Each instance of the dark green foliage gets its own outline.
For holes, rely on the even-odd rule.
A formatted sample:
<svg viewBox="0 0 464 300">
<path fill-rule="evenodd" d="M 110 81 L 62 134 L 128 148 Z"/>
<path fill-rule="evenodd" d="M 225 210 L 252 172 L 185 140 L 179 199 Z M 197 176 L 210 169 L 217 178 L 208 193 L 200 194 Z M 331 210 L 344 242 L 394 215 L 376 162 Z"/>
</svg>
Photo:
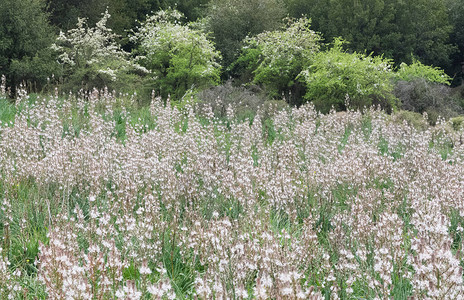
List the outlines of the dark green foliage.
<svg viewBox="0 0 464 300">
<path fill-rule="evenodd" d="M 456 47 L 457 45 L 458 51 L 451 57 L 453 62 L 453 66 L 447 70 L 454 80 L 453 84 L 456 85 L 462 84 L 464 78 L 464 74 L 463 70 L 464 66 L 460 64 L 464 63 L 464 6 L 462 0 L 448 0 L 448 12 L 450 21 L 453 28 L 450 35 L 450 39 Z"/>
<path fill-rule="evenodd" d="M 204 16 L 206 8 L 210 0 L 184 0 L 180 1 L 176 0 L 161 0 L 162 5 L 162 9 L 174 8 L 183 13 L 187 20 L 188 21 L 195 21 L 199 18 Z"/>
<path fill-rule="evenodd" d="M 247 36 L 253 36 L 264 31 L 271 31 L 276 29 L 281 26 L 281 21 L 286 12 L 283 3 L 279 0 L 213 0 L 209 3 L 208 10 L 208 28 L 212 33 L 218 50 L 222 53 L 224 66 L 230 65 L 237 57 L 241 49 L 243 39 Z"/>
<path fill-rule="evenodd" d="M 235 80 L 240 83 L 245 84 L 253 81 L 254 77 L 254 71 L 258 68 L 259 64 L 259 60 L 261 55 L 261 49 L 254 47 L 244 47 L 241 51 L 240 56 L 227 68 L 226 72 Z"/>
<path fill-rule="evenodd" d="M 448 19 L 446 4 L 446 0 L 376 0 L 372 1 L 360 0 L 344 0 L 328 1 L 306 0 L 286 0 L 291 15 L 297 17 L 306 14 L 312 19 L 314 29 L 321 32 L 325 38 L 330 39 L 341 36 L 350 42 L 350 49 L 360 52 L 372 52 L 376 55 L 385 54 L 386 57 L 393 58 L 397 63 L 404 62 L 411 63 L 413 55 L 426 64 L 445 67 L 450 63 L 449 56 L 453 53 L 454 49 L 449 40 L 449 35 L 452 31 L 452 27 Z"/>
<path fill-rule="evenodd" d="M 52 52 L 49 48 L 54 39 L 53 29 L 48 22 L 48 16 L 45 12 L 45 3 L 40 0 L 27 0 L 23 1 L 9 0 L 1 0 L 0 5 L 0 74 L 7 75 L 8 83 L 13 89 L 22 82 L 28 83 L 31 89 L 33 82 L 38 90 L 47 83 L 47 79 L 54 73 L 58 75 L 59 70 Z"/>
<path fill-rule="evenodd" d="M 452 27 L 449 22 L 447 13 L 446 0 L 409 0 L 404 2 L 399 1 L 397 13 L 397 23 L 399 31 L 402 33 L 402 37 L 395 46 L 391 48 L 392 53 L 391 57 L 397 62 L 403 61 L 407 62 L 412 60 L 411 54 L 417 57 L 425 64 L 443 67 L 447 67 L 450 62 L 449 56 L 456 50 L 449 42 L 449 35 L 452 31 Z"/>
<path fill-rule="evenodd" d="M 59 28 L 64 31 L 68 30 L 74 27 L 77 22 L 78 18 L 87 18 L 89 23 L 94 26 L 111 1 L 105 0 L 47 0 L 47 8 L 50 13 L 50 21 Z"/>
</svg>

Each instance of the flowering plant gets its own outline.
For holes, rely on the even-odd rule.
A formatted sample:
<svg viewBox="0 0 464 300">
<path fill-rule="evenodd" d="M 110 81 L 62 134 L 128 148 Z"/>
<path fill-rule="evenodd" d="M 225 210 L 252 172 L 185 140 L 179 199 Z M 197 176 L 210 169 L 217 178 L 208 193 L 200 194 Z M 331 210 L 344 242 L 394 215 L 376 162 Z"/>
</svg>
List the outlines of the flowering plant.
<svg viewBox="0 0 464 300">
<path fill-rule="evenodd" d="M 188 90 L 207 86 L 219 82 L 220 66 L 218 62 L 220 54 L 215 48 L 212 42 L 208 40 L 206 34 L 181 23 L 182 14 L 175 10 L 159 11 L 145 21 L 131 39 L 139 44 L 139 58 L 142 64 L 153 73 L 152 84 L 156 92 L 165 97 L 169 95 L 174 99 L 178 100 L 184 96 Z"/>
<path fill-rule="evenodd" d="M 89 89 L 93 87 L 97 87 L 102 88 L 106 86 L 112 86 L 119 81 L 123 82 L 127 78 L 126 74 L 131 73 L 147 73 L 148 71 L 131 59 L 130 54 L 122 49 L 115 40 L 119 37 L 110 30 L 106 25 L 110 15 L 107 10 L 102 16 L 101 20 L 97 22 L 95 27 L 91 28 L 87 26 L 86 19 L 80 18 L 78 20 L 76 28 L 68 30 L 67 34 L 61 31 L 56 41 L 51 48 L 59 53 L 59 62 L 65 70 L 65 74 L 69 76 L 69 83 L 73 86 L 81 86 L 82 84 Z"/>
</svg>

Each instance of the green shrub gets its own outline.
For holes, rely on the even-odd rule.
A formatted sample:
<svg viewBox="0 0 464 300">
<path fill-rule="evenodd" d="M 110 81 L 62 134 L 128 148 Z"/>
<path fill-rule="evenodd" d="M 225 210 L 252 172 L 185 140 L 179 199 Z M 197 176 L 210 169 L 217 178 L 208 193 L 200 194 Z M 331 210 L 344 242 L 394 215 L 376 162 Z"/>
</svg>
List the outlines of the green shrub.
<svg viewBox="0 0 464 300">
<path fill-rule="evenodd" d="M 452 93 L 454 97 L 459 100 L 459 103 L 462 108 L 464 108 L 464 84 L 460 84 L 462 85 L 452 88 Z"/>
<path fill-rule="evenodd" d="M 236 82 L 243 84 L 247 84 L 253 82 L 255 75 L 255 71 L 258 67 L 261 54 L 261 49 L 254 47 L 247 47 L 242 48 L 240 56 L 228 67 L 227 71 L 234 80 Z"/>
<path fill-rule="evenodd" d="M 408 65 L 405 63 L 401 63 L 399 68 L 396 73 L 398 80 L 407 81 L 411 81 L 422 78 L 428 81 L 438 83 L 449 85 L 451 79 L 442 69 L 435 67 L 429 66 L 422 64 L 419 60 L 414 59 L 412 64 Z"/>
<path fill-rule="evenodd" d="M 132 39 L 139 43 L 140 62 L 151 71 L 150 86 L 158 94 L 165 98 L 169 95 L 175 100 L 179 100 L 190 90 L 195 90 L 216 84 L 219 80 L 220 74 L 220 66 L 218 62 L 220 54 L 204 33 L 198 30 L 193 29 L 187 25 L 180 24 L 182 14 L 177 11 L 161 11 L 148 18 Z"/>
<path fill-rule="evenodd" d="M 241 66 L 241 68 L 246 74 L 252 71 L 254 83 L 263 84 L 266 88 L 269 95 L 274 98 L 280 97 L 283 93 L 292 102 L 296 102 L 289 98 L 300 98 L 304 93 L 304 88 L 296 79 L 299 73 L 310 64 L 311 57 L 319 51 L 322 38 L 319 34 L 310 29 L 310 20 L 306 18 L 299 19 L 288 19 L 287 26 L 279 30 L 261 33 L 255 37 L 245 39 L 245 46 L 242 50 L 242 54 L 233 66 Z M 298 95 L 297 91 L 301 91 L 301 95 Z"/>
<path fill-rule="evenodd" d="M 337 39 L 331 49 L 327 51 L 316 53 L 311 60 L 311 65 L 301 72 L 299 78 L 305 83 L 307 91 L 306 90 L 305 99 L 313 102 L 317 109 L 323 112 L 327 112 L 333 107 L 337 110 L 346 110 L 346 100 L 349 99 L 349 107 L 356 109 L 361 109 L 377 103 L 388 110 L 396 106 L 396 99 L 393 94 L 393 86 L 391 80 L 395 76 L 391 68 L 392 61 L 378 56 L 379 57 L 357 53 L 348 53 L 342 49 L 343 43 L 342 39 Z"/>
</svg>

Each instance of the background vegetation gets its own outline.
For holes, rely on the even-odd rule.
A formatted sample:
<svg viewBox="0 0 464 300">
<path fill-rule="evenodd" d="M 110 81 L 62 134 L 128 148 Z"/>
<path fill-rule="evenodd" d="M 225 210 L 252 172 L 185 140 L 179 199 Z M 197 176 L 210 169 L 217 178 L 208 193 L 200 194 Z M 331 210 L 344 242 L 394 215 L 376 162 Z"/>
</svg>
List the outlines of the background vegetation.
<svg viewBox="0 0 464 300">
<path fill-rule="evenodd" d="M 20 1 L 4 0 L 0 5 L 0 13 L 3 21 L 0 27 L 0 73 L 6 75 L 10 96 L 14 98 L 18 86 L 23 83 L 28 91 L 41 92 L 57 88 L 60 93 L 87 91 L 104 88 L 130 94 L 137 93 L 136 100 L 148 104 L 152 92 L 175 101 L 190 99 L 199 100 L 197 93 L 230 80 L 236 86 L 258 86 L 263 89 L 269 100 L 282 99 L 295 106 L 312 101 L 322 111 L 346 109 L 345 101 L 349 98 L 353 107 L 380 105 L 389 110 L 400 108 L 413 109 L 412 95 L 404 105 L 400 102 L 407 92 L 400 92 L 402 88 L 420 85 L 412 90 L 421 90 L 420 78 L 433 83 L 427 89 L 445 89 L 440 85 L 449 85 L 446 93 L 451 96 L 431 110 L 448 117 L 461 114 L 463 94 L 459 88 L 463 76 L 461 64 L 464 60 L 463 5 L 457 0 L 410 1 L 388 0 L 365 1 L 343 0 L 325 2 L 309 0 L 194 0 L 190 1 L 158 0 L 108 0 L 86 1 L 38 0 Z M 379 67 L 383 64 L 387 67 L 382 72 Z M 421 113 L 428 109 L 413 110 Z"/>
</svg>

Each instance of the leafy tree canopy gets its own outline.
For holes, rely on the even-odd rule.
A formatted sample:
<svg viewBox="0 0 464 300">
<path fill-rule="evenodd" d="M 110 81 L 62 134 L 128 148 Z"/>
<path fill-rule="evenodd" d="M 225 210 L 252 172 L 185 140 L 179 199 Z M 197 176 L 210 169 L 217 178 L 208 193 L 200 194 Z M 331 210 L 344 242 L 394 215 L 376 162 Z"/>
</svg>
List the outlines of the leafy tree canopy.
<svg viewBox="0 0 464 300">
<path fill-rule="evenodd" d="M 0 5 L 0 74 L 6 75 L 9 81 L 10 86 L 15 87 L 23 81 L 33 81 L 42 85 L 46 83 L 48 77 L 57 71 L 57 66 L 54 62 L 53 54 L 49 47 L 53 41 L 54 37 L 53 29 L 48 22 L 48 15 L 44 12 L 45 4 L 42 0 L 26 0 L 22 1 L 12 0 L 1 0 Z"/>
<path fill-rule="evenodd" d="M 107 10 L 93 28 L 86 25 L 86 19 L 79 18 L 76 28 L 70 30 L 66 33 L 61 32 L 52 48 L 59 53 L 59 61 L 63 65 L 69 86 L 80 88 L 82 83 L 86 89 L 97 87 L 102 88 L 106 86 L 115 87 L 114 83 L 123 79 L 128 79 L 123 75 L 131 72 L 140 73 L 148 72 L 147 70 L 130 60 L 129 54 L 120 48 L 119 44 L 116 43 L 116 35 L 106 25 L 110 16 Z"/>
<path fill-rule="evenodd" d="M 265 31 L 272 31 L 278 29 L 282 24 L 282 20 L 286 14 L 285 6 L 281 0 L 211 0 L 208 6 L 208 11 L 207 18 L 209 31 L 211 31 L 218 50 L 223 54 L 223 65 L 228 66 L 237 58 L 240 53 L 244 38 L 248 36 L 253 36 Z"/>
<path fill-rule="evenodd" d="M 204 87 L 219 82 L 220 66 L 218 62 L 220 54 L 215 48 L 212 42 L 208 40 L 206 34 L 187 25 L 183 25 L 179 22 L 183 15 L 175 10 L 163 10 L 148 18 L 135 35 L 133 39 L 139 44 L 139 53 L 141 57 L 141 63 L 152 72 L 152 84 L 156 92 L 164 97 L 169 95 L 175 99 L 181 99 L 188 90 Z"/>
<path fill-rule="evenodd" d="M 395 98 L 393 95 L 393 87 L 392 80 L 395 75 L 392 69 L 392 61 L 378 56 L 374 56 L 357 53 L 349 53 L 343 50 L 343 40 L 336 39 L 333 46 L 330 50 L 317 53 L 312 57 L 310 66 L 299 75 L 300 80 L 304 82 L 306 86 L 306 92 L 305 99 L 314 103 L 316 107 L 323 112 L 327 112 L 333 107 L 337 110 L 346 110 L 347 103 L 351 108 L 360 109 L 376 104 L 382 105 L 385 108 L 389 109 L 395 106 Z"/>
<path fill-rule="evenodd" d="M 313 55 L 319 51 L 322 38 L 319 34 L 310 29 L 310 20 L 306 18 L 296 19 L 288 19 L 287 26 L 275 31 L 268 31 L 258 34 L 257 36 L 245 39 L 245 45 L 242 50 L 242 54 L 234 66 L 235 68 L 239 67 L 252 68 L 253 78 L 253 82 L 265 85 L 269 94 L 273 97 L 279 97 L 282 93 L 286 93 L 295 88 L 299 84 L 294 80 L 297 76 L 304 68 L 308 66 Z"/>
<path fill-rule="evenodd" d="M 73 28 L 77 22 L 79 18 L 85 18 L 90 26 L 94 26 L 99 21 L 101 14 L 105 12 L 110 0 L 47 0 L 47 8 L 50 14 L 50 19 L 53 24 L 62 30 L 66 31 Z"/>
<path fill-rule="evenodd" d="M 449 57 L 455 49 L 448 40 L 452 29 L 448 16 L 446 0 L 342 0 L 328 1 L 306 0 L 286 0 L 291 15 L 298 17 L 306 13 L 313 21 L 313 29 L 322 32 L 323 36 L 329 40 L 341 36 L 350 42 L 350 49 L 359 52 L 366 51 L 375 55 L 383 54 L 398 63 L 405 62 L 410 64 L 415 56 L 426 64 L 445 67 L 450 63 Z"/>
</svg>

